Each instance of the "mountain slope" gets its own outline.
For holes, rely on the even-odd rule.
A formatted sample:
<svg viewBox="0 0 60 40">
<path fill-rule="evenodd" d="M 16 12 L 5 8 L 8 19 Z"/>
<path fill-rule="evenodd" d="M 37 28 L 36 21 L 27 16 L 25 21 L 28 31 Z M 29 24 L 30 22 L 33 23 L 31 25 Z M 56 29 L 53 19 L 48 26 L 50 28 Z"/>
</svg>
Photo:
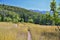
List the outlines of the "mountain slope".
<svg viewBox="0 0 60 40">
<path fill-rule="evenodd" d="M 6 10 L 18 13 L 24 13 L 25 11 L 25 13 L 29 12 L 34 13 L 34 12 L 20 7 L 11 6 L 2 4 L 0 4 L 0 10 L 3 10 L 1 11 Z M 35 13 L 37 13 L 36 11 Z"/>
<path fill-rule="evenodd" d="M 18 17 L 22 19 L 20 20 L 18 21 L 22 21 L 26 22 L 30 19 L 33 19 L 35 17 L 40 16 L 40 13 L 31 11 L 20 7 L 11 6 L 3 4 L 0 4 L 0 14 L 3 16 L 7 16 L 12 15 L 10 17 L 16 14 L 18 14 L 20 16 Z"/>
</svg>

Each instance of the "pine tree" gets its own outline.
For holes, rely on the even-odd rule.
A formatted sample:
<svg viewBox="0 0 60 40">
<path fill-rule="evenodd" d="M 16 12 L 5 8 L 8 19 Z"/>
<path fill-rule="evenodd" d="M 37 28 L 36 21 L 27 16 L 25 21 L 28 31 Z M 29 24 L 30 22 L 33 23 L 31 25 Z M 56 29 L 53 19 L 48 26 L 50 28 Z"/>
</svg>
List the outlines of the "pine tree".
<svg viewBox="0 0 60 40">
<path fill-rule="evenodd" d="M 55 25 L 55 19 L 56 7 L 56 1 L 54 0 L 52 0 L 50 7 L 51 7 L 51 11 L 53 11 L 53 18 L 54 16 L 52 24 Z"/>
</svg>

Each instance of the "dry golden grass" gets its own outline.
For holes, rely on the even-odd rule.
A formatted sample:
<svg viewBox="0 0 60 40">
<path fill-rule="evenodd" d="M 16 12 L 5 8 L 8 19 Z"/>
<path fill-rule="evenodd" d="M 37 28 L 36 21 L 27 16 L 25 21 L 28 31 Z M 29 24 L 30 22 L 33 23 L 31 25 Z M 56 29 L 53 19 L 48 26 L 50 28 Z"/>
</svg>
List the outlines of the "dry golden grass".
<svg viewBox="0 0 60 40">
<path fill-rule="evenodd" d="M 3 22 L 0 22 L 0 40 L 27 40 L 27 31 L 26 27 L 23 27 L 20 23 L 21 26 L 20 27 L 16 27 L 16 24 Z M 18 26 L 19 26 L 19 25 L 18 24 Z"/>
<path fill-rule="evenodd" d="M 30 30 L 32 38 L 32 40 L 59 40 L 60 36 L 59 37 L 60 34 L 58 33 L 60 33 L 57 27 L 58 26 L 51 26 L 41 25 L 28 23 L 17 23 L 18 26 L 16 28 L 16 24 L 12 23 L 8 22 L 10 23 L 6 22 L 0 22 L 0 40 L 27 40 L 28 36 L 27 34 L 28 32 L 28 28 Z"/>
</svg>

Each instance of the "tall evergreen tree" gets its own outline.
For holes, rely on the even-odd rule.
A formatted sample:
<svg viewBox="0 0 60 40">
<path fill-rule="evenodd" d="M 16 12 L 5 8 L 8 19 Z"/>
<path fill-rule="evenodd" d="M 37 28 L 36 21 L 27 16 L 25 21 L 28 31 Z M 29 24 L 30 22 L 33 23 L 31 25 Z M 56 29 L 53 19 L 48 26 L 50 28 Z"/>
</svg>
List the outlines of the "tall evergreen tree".
<svg viewBox="0 0 60 40">
<path fill-rule="evenodd" d="M 55 19 L 56 7 L 56 1 L 54 0 L 52 0 L 50 7 L 51 7 L 51 11 L 53 11 L 53 18 L 54 16 L 52 24 L 55 25 Z"/>
</svg>

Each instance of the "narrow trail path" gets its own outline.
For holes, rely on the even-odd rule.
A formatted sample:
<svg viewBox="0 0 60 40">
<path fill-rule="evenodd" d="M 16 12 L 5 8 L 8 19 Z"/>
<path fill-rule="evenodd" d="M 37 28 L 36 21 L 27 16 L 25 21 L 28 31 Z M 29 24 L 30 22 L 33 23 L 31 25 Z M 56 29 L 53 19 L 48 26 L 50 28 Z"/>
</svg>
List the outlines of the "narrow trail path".
<svg viewBox="0 0 60 40">
<path fill-rule="evenodd" d="M 28 31 L 28 40 L 32 40 L 30 31 Z"/>
<path fill-rule="evenodd" d="M 32 40 L 31 33 L 32 32 L 28 31 L 28 40 Z M 13 24 L 15 25 L 13 26 L 17 28 L 19 26 L 17 24 Z"/>
</svg>

